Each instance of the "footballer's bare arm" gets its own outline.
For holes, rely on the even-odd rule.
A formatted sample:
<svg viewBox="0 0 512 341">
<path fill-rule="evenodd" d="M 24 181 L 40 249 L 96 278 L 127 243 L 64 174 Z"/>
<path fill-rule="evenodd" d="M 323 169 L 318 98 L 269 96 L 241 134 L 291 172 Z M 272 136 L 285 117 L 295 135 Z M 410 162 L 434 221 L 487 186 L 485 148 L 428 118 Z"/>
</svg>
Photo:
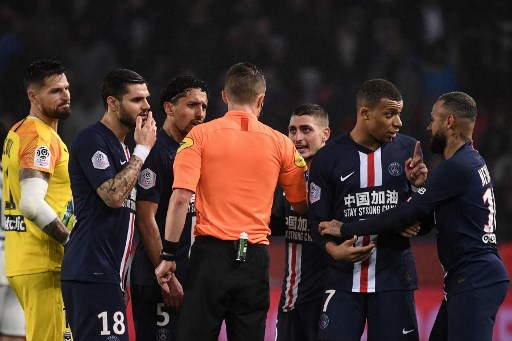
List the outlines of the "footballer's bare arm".
<svg viewBox="0 0 512 341">
<path fill-rule="evenodd" d="M 35 169 L 27 168 L 21 168 L 19 174 L 19 178 L 20 182 L 23 180 L 31 178 L 39 178 L 44 180 L 48 183 L 50 178 L 50 174 L 49 173 L 40 171 Z"/>
<path fill-rule="evenodd" d="M 139 157 L 132 155 L 129 161 L 117 175 L 101 184 L 96 190 L 99 196 L 100 196 L 107 206 L 114 208 L 121 208 L 125 200 L 131 192 L 136 182 L 143 163 L 143 162 Z"/>
</svg>

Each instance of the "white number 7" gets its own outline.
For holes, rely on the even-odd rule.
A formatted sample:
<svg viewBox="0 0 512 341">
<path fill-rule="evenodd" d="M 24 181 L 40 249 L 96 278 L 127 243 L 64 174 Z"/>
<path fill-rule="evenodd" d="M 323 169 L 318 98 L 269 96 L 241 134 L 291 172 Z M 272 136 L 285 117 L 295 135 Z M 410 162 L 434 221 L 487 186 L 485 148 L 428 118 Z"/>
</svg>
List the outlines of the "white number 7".
<svg viewBox="0 0 512 341">
<path fill-rule="evenodd" d="M 328 295 L 324 303 L 323 310 L 321 311 L 326 312 L 327 308 L 328 305 L 331 299 L 334 295 L 336 291 L 337 290 L 332 289 L 328 289 L 330 290 L 326 290 L 325 293 L 328 294 Z"/>
</svg>

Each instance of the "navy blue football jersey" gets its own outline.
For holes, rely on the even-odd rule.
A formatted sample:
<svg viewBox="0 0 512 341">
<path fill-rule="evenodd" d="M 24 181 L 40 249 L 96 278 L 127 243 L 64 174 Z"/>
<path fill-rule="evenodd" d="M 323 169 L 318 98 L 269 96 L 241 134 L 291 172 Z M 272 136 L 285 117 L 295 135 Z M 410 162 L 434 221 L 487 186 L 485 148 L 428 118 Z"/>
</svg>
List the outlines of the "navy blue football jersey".
<svg viewBox="0 0 512 341">
<path fill-rule="evenodd" d="M 145 162 L 139 175 L 137 186 L 137 200 L 148 201 L 157 203 L 158 207 L 155 218 L 160 232 L 160 236 L 163 240 L 165 236 L 165 224 L 168 205 L 172 191 L 172 185 L 174 180 L 173 169 L 173 165 L 176 152 L 180 145 L 161 128 L 158 133 L 156 142 Z M 189 257 L 189 252 L 192 240 L 192 233 L 195 222 L 195 217 L 194 194 L 191 199 L 189 206 L 184 228 L 181 237 L 176 261 L 177 265 L 177 270 L 176 275 L 179 281 L 183 284 Z M 154 284 L 156 280 L 154 271 L 154 267 L 144 248 L 143 243 L 139 242 L 137 246 L 131 266 L 131 281 L 136 284 L 149 286 Z"/>
<path fill-rule="evenodd" d="M 106 205 L 95 190 L 104 182 L 116 176 L 130 159 L 129 148 L 120 142 L 113 132 L 100 122 L 98 122 L 80 131 L 73 142 L 70 152 L 69 172 L 76 218 L 76 223 L 71 233 L 69 241 L 65 249 L 61 276 L 62 280 L 69 280 L 89 282 L 114 283 L 119 284 L 124 289 L 127 266 L 134 232 L 136 189 L 133 189 L 121 208 L 111 208 Z"/>
<path fill-rule="evenodd" d="M 307 218 L 294 212 L 290 204 L 287 200 L 281 189 L 275 199 L 274 206 L 280 208 L 280 213 L 273 209 L 274 218 L 282 223 L 285 236 L 285 270 L 280 301 L 280 308 L 285 312 L 291 311 L 297 305 L 317 299 L 321 300 L 324 292 L 324 275 L 327 262 L 327 254 L 314 242 L 308 228 Z M 279 227 L 270 225 L 272 229 L 276 228 L 280 231 Z"/>
<path fill-rule="evenodd" d="M 508 280 L 508 276 L 504 266 L 497 252 L 496 241 L 496 216 L 493 185 L 485 162 L 479 153 L 472 146 L 470 141 L 463 146 L 450 158 L 441 162 L 437 169 L 430 175 L 424 187 L 412 196 L 410 203 L 428 215 L 435 211 L 438 255 L 445 271 L 445 291 L 448 295 Z"/>
<path fill-rule="evenodd" d="M 321 221 L 339 220 L 343 222 L 360 221 L 376 215 L 407 200 L 412 193 L 412 189 L 403 168 L 406 160 L 412 157 L 416 141 L 410 137 L 399 134 L 389 143 L 382 144 L 377 150 L 373 151 L 357 144 L 345 133 L 331 141 L 316 154 L 312 162 L 309 177 L 309 227 L 313 235 L 319 236 L 318 225 Z M 358 236 L 355 246 L 366 246 L 373 240 L 376 246 L 368 260 L 355 263 L 344 261 L 331 261 L 326 271 L 325 288 L 356 292 L 376 292 L 394 290 L 412 290 L 417 288 L 417 276 L 412 252 L 408 238 L 402 237 L 396 233 Z"/>
</svg>

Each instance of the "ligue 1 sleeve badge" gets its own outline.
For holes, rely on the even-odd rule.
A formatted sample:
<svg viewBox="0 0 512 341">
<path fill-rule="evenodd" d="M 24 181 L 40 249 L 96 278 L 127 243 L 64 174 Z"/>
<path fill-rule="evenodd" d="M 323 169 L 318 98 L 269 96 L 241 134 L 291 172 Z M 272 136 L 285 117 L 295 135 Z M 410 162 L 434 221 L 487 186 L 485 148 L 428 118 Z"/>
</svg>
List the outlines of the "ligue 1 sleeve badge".
<svg viewBox="0 0 512 341">
<path fill-rule="evenodd" d="M 155 186 L 157 176 L 155 172 L 148 168 L 147 168 L 140 172 L 138 179 L 138 182 L 139 186 L 146 190 L 147 190 Z"/>
<path fill-rule="evenodd" d="M 103 169 L 101 170 L 108 168 L 110 165 L 107 155 L 104 152 L 100 151 L 96 151 L 94 155 L 93 155 L 91 159 L 93 167 L 96 169 Z"/>
<path fill-rule="evenodd" d="M 51 153 L 49 148 L 45 146 L 40 146 L 36 148 L 34 156 L 34 166 L 45 168 L 49 168 L 50 166 L 51 157 Z"/>
<path fill-rule="evenodd" d="M 309 188 L 309 197 L 310 203 L 314 203 L 319 200 L 320 200 L 321 196 L 321 188 L 315 184 L 316 183 L 311 182 Z"/>
</svg>

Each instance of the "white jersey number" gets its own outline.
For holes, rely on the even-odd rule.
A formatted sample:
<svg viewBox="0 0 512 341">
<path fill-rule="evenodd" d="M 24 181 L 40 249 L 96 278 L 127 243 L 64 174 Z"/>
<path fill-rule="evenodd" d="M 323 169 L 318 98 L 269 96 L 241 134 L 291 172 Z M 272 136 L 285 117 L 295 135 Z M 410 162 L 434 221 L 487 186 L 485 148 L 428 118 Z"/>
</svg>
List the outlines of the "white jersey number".
<svg viewBox="0 0 512 341">
<path fill-rule="evenodd" d="M 492 188 L 488 188 L 485 193 L 484 192 L 483 199 L 484 205 L 488 205 L 488 208 L 489 212 L 487 224 L 484 225 L 484 232 L 489 233 L 494 233 L 496 229 L 496 222 L 495 218 L 496 214 L 495 209 L 495 203 L 494 194 Z"/>
<path fill-rule="evenodd" d="M 114 323 L 112 327 L 115 334 L 121 335 L 125 333 L 126 329 L 125 324 L 124 325 L 125 318 L 123 313 L 119 311 L 118 311 L 114 313 L 113 318 Z M 100 320 L 101 318 L 102 324 L 102 329 L 100 334 L 103 335 L 111 335 L 111 331 L 109 330 L 108 321 L 108 313 L 109 312 L 105 311 L 97 315 Z"/>
</svg>

